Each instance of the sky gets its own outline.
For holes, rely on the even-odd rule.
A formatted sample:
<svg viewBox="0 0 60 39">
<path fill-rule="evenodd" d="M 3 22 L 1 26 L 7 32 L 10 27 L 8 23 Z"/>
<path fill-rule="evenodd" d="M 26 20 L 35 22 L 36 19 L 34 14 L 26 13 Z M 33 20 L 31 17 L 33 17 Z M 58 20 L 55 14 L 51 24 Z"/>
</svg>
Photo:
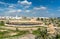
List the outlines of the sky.
<svg viewBox="0 0 60 39">
<path fill-rule="evenodd" d="M 60 17 L 60 0 L 0 0 L 0 16 L 17 16 L 15 15 L 20 16 L 33 17 Z"/>
</svg>

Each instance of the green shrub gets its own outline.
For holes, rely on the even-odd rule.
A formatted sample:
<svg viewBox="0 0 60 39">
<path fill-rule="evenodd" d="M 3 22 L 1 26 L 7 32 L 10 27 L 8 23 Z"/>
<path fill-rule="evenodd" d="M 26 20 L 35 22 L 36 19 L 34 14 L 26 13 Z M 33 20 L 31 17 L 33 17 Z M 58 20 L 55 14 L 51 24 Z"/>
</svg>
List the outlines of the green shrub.
<svg viewBox="0 0 60 39">
<path fill-rule="evenodd" d="M 0 21 L 0 26 L 4 26 L 5 25 L 4 21 Z"/>
</svg>

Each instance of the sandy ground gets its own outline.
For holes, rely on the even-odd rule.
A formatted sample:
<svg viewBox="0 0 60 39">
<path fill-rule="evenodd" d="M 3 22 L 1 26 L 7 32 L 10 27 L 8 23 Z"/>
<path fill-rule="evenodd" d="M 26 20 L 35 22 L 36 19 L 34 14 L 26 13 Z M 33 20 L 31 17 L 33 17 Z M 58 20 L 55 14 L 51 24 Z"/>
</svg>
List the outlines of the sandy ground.
<svg viewBox="0 0 60 39">
<path fill-rule="evenodd" d="M 20 38 L 17 39 L 35 39 L 35 35 L 29 34 L 28 34 L 24 36 Z"/>
</svg>

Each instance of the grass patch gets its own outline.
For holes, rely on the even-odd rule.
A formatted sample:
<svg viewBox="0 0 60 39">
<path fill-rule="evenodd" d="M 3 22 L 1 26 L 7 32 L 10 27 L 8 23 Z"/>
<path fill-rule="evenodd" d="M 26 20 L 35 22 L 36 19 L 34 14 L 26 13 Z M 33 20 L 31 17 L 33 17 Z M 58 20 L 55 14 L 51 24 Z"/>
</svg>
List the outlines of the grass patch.
<svg viewBox="0 0 60 39">
<path fill-rule="evenodd" d="M 6 31 L 0 32 L 0 39 L 8 38 L 12 37 L 21 36 L 26 34 L 30 32 L 28 31 L 20 31 L 22 30 L 16 31 L 12 30 L 8 30 Z M 14 33 L 18 33 L 16 35 L 12 35 L 12 36 L 8 34 L 13 32 Z"/>
</svg>

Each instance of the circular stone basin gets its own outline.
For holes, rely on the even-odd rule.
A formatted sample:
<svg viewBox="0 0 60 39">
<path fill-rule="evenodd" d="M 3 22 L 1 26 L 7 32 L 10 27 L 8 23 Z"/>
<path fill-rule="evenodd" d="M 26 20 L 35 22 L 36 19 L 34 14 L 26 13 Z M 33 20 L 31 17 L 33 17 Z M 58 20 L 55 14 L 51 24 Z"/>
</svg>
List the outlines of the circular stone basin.
<svg viewBox="0 0 60 39">
<path fill-rule="evenodd" d="M 23 22 L 20 23 L 16 22 L 17 23 L 11 22 L 13 23 L 7 23 L 5 24 L 12 25 L 16 25 L 23 26 L 27 26 L 38 25 L 42 25 L 44 23 L 40 23 L 38 22 L 39 23 L 33 22 L 25 22 L 21 23 Z"/>
</svg>

